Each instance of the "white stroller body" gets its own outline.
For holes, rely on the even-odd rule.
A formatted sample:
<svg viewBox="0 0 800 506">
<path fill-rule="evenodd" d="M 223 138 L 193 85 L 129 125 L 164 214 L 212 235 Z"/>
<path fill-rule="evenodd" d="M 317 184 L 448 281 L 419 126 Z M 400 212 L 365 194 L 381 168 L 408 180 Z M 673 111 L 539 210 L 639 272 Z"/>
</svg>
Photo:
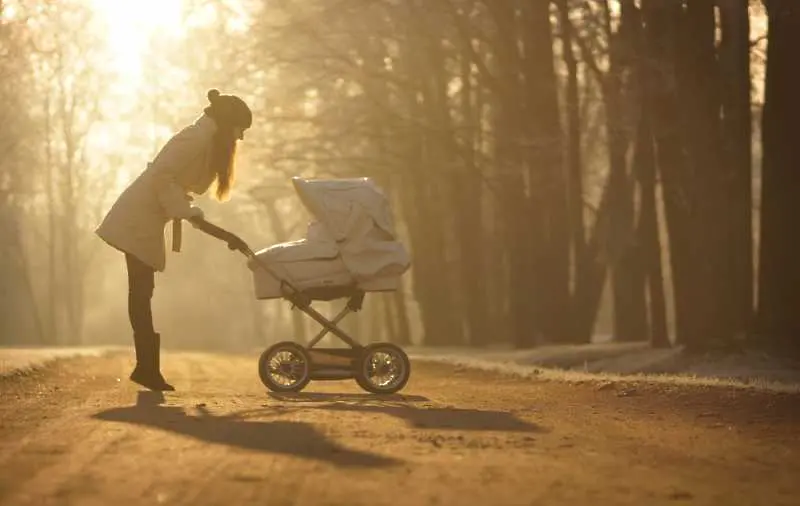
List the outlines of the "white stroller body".
<svg viewBox="0 0 800 506">
<path fill-rule="evenodd" d="M 395 393 L 404 387 L 410 377 L 410 362 L 402 349 L 392 343 L 373 343 L 363 347 L 337 325 L 347 314 L 361 310 L 365 293 L 398 290 L 401 277 L 410 267 L 409 255 L 397 238 L 387 198 L 370 178 L 327 180 L 314 180 L 294 177 L 292 181 L 302 203 L 315 219 L 309 226 L 305 238 L 274 245 L 256 252 L 245 246 L 243 251 L 249 258 L 248 265 L 252 271 L 256 299 L 285 298 L 324 327 L 306 346 L 290 341 L 281 341 L 268 348 L 259 359 L 259 374 L 264 385 L 274 392 L 298 392 L 312 380 L 335 380 L 353 378 L 364 390 L 379 394 Z M 333 300 L 348 297 L 346 307 L 331 321 L 310 306 L 314 300 Z M 349 348 L 314 348 L 327 333 L 334 334 L 347 344 Z"/>
<path fill-rule="evenodd" d="M 346 290 L 354 288 L 365 292 L 397 290 L 400 285 L 400 276 L 410 268 L 409 254 L 397 238 L 391 213 L 386 197 L 370 178 L 329 180 L 313 180 L 294 177 L 292 181 L 302 203 L 315 219 L 309 224 L 306 237 L 302 239 L 273 245 L 254 254 L 260 262 L 269 266 L 270 270 L 256 268 L 259 264 L 251 260 L 250 266 L 254 273 L 254 286 L 257 299 L 270 299 L 284 297 L 281 282 L 290 283 L 298 290 L 308 292 L 312 300 L 329 300 L 346 296 Z"/>
</svg>

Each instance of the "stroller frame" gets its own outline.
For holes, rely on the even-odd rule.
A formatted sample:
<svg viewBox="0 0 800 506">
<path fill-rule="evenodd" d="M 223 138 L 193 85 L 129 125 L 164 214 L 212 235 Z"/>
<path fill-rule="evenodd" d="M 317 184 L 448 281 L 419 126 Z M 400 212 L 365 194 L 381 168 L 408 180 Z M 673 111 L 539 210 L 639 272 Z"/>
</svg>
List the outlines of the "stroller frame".
<svg viewBox="0 0 800 506">
<path fill-rule="evenodd" d="M 336 325 L 348 315 L 361 310 L 366 292 L 353 288 L 337 288 L 330 291 L 308 291 L 304 292 L 296 289 L 290 283 L 283 280 L 281 285 L 284 298 L 292 303 L 294 308 L 298 308 L 320 324 L 323 328 L 309 343 L 307 347 L 312 348 L 322 339 L 330 333 L 336 336 L 352 348 L 359 348 L 363 346 L 343 330 Z M 332 300 L 344 297 L 349 297 L 345 307 L 332 319 L 327 318 L 311 306 L 313 300 Z M 263 268 L 268 268 L 259 259 L 257 265 Z"/>
</svg>

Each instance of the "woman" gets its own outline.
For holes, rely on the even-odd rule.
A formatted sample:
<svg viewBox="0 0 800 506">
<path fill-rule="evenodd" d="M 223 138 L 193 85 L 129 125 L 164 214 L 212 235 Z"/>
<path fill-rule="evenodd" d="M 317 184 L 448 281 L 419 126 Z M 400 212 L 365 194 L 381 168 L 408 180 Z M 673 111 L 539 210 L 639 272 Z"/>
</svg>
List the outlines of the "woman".
<svg viewBox="0 0 800 506">
<path fill-rule="evenodd" d="M 196 121 L 172 137 L 143 172 L 119 197 L 95 232 L 108 244 L 124 253 L 128 271 L 128 313 L 134 336 L 136 365 L 130 377 L 132 381 L 152 390 L 175 390 L 165 380 L 160 371 L 160 336 L 154 329 L 151 309 L 155 272 L 164 270 L 166 261 L 164 231 L 167 223 L 173 220 L 173 251 L 180 251 L 180 221 L 186 219 L 198 228 L 228 242 L 229 248 L 243 250 L 247 247 L 239 238 L 204 221 L 202 211 L 191 204 L 192 198 L 188 194 L 202 195 L 214 185 L 214 196 L 221 201 L 228 196 L 233 182 L 236 141 L 243 139 L 243 132 L 251 126 L 252 114 L 246 103 L 234 95 L 223 95 L 213 88 L 207 95 L 210 104 Z"/>
</svg>

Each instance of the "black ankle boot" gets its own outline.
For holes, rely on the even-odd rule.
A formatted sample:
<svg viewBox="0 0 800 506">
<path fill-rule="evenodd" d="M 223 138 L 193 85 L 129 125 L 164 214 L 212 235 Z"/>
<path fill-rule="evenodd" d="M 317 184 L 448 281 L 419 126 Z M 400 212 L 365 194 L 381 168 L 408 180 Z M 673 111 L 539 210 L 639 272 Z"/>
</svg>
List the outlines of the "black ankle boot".
<svg viewBox="0 0 800 506">
<path fill-rule="evenodd" d="M 160 371 L 160 333 L 154 333 L 153 336 L 153 358 L 152 358 L 154 374 L 158 381 L 161 385 L 161 390 L 173 391 L 174 387 L 166 382 Z"/>
<path fill-rule="evenodd" d="M 134 333 L 134 340 L 136 363 L 134 370 L 131 374 L 130 379 L 134 380 L 134 378 L 142 378 L 146 376 L 146 373 L 149 362 L 148 357 L 148 336 L 143 334 Z"/>
<path fill-rule="evenodd" d="M 136 366 L 130 377 L 131 380 L 140 385 L 151 390 L 158 391 L 173 391 L 174 387 L 166 382 L 160 372 L 160 335 L 156 333 L 151 334 L 135 334 L 134 339 L 137 362 Z"/>
</svg>

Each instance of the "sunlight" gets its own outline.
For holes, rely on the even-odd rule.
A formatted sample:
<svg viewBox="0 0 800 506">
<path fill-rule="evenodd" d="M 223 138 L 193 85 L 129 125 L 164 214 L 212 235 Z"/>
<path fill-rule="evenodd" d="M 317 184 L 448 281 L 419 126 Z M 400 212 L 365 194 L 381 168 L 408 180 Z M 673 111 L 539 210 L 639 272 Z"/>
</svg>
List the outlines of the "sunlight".
<svg viewBox="0 0 800 506">
<path fill-rule="evenodd" d="M 13 20 L 16 15 L 16 8 L 12 5 L 6 5 L 0 2 L 0 19 L 5 20 Z"/>
<path fill-rule="evenodd" d="M 169 38 L 183 38 L 187 29 L 183 18 L 184 0 L 144 0 L 130 1 L 108 0 L 85 0 L 94 10 L 106 27 L 106 45 L 109 56 L 109 70 L 115 74 L 113 87 L 106 99 L 114 102 L 121 101 L 127 104 L 139 104 L 141 90 L 147 87 L 146 64 L 152 38 L 157 35 Z M 131 135 L 130 125 L 118 118 L 107 118 L 91 130 L 88 141 L 94 152 L 109 155 L 137 158 L 143 146 L 135 144 L 129 146 Z M 117 186 L 125 182 L 128 176 L 127 171 L 120 171 L 118 177 L 123 181 L 114 181 Z M 158 125 L 149 125 L 150 130 L 160 130 Z M 145 136 L 150 137 L 157 135 L 152 131 Z"/>
<path fill-rule="evenodd" d="M 112 66 L 129 85 L 135 86 L 143 77 L 142 62 L 150 37 L 156 32 L 168 34 L 179 37 L 183 32 L 182 14 L 183 0 L 139 0 L 135 1 L 101 0 L 90 0 L 93 7 L 103 18 L 108 27 L 108 47 L 113 59 Z"/>
</svg>

